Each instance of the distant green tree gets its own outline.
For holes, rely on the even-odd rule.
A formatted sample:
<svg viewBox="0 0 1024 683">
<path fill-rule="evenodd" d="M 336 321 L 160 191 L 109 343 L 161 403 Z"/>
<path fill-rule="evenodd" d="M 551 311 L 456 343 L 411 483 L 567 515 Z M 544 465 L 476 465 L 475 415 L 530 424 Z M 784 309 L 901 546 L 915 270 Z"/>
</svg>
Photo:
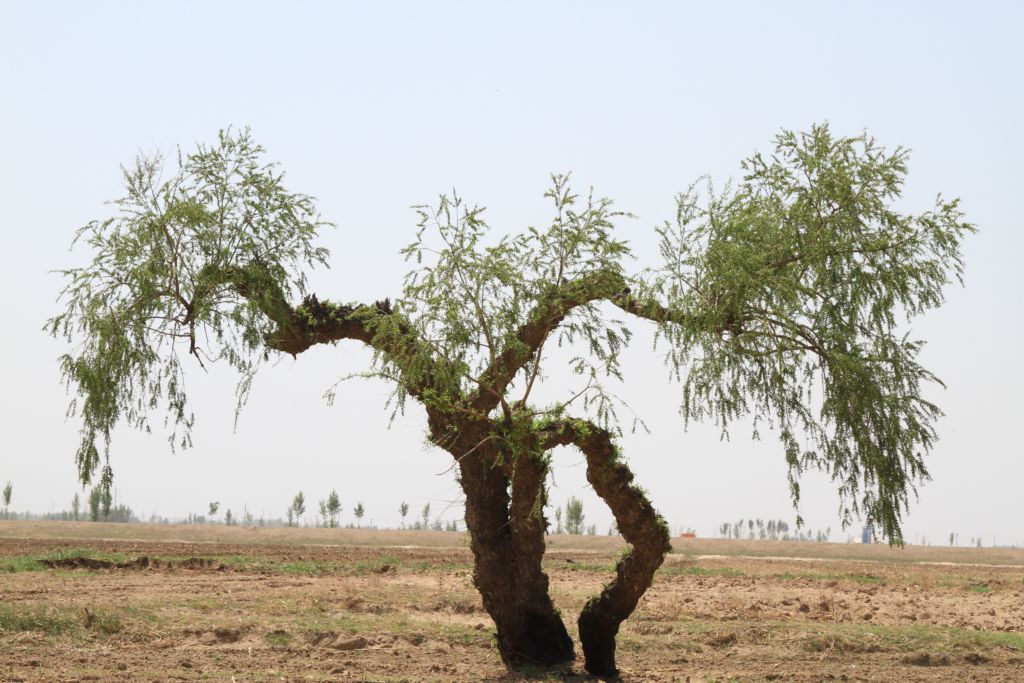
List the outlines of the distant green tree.
<svg viewBox="0 0 1024 683">
<path fill-rule="evenodd" d="M 299 491 L 294 497 L 290 509 L 291 514 L 294 515 L 295 524 L 298 525 L 306 510 L 305 503 L 305 498 L 303 492 Z"/>
<path fill-rule="evenodd" d="M 560 506 L 555 508 L 554 514 L 556 522 L 556 534 L 562 534 L 564 530 L 562 520 L 562 510 Z"/>
<path fill-rule="evenodd" d="M 365 513 L 365 509 L 362 503 L 358 502 L 353 511 L 353 513 L 357 521 L 357 527 L 359 527 L 362 519 Z"/>
<path fill-rule="evenodd" d="M 332 490 L 326 502 L 326 509 L 328 517 L 329 527 L 336 528 L 339 523 L 339 516 L 342 510 L 339 497 L 336 491 Z"/>
<path fill-rule="evenodd" d="M 231 510 L 227 509 L 225 513 L 225 525 L 230 526 L 234 525 L 234 519 Z"/>
<path fill-rule="evenodd" d="M 100 497 L 102 517 L 104 521 L 110 521 L 111 513 L 113 505 L 113 497 L 111 489 L 109 486 L 100 486 Z"/>
<path fill-rule="evenodd" d="M 71 504 L 71 508 L 72 518 L 75 522 L 80 520 L 81 502 L 78 492 L 76 492 L 73 497 Z"/>
<path fill-rule="evenodd" d="M 7 481 L 2 491 L 3 507 L 4 505 L 3 516 L 6 520 L 9 516 L 9 507 L 11 502 L 13 490 L 12 481 Z"/>
<path fill-rule="evenodd" d="M 605 389 L 605 377 L 622 378 L 621 354 L 632 340 L 633 325 L 651 325 L 680 394 L 683 421 L 711 420 L 722 433 L 751 416 L 756 430 L 769 424 L 781 440 L 794 504 L 799 503 L 799 479 L 808 469 L 823 469 L 837 486 L 843 523 L 862 516 L 894 544 L 902 542 L 901 521 L 916 486 L 929 476 L 924 460 L 935 441 L 939 408 L 924 398 L 935 377 L 918 361 L 922 343 L 905 334 L 907 321 L 942 303 L 944 286 L 962 275 L 961 241 L 973 230 L 954 201 L 939 198 L 933 208 L 917 214 L 903 212 L 900 199 L 907 168 L 907 150 L 886 151 L 869 136 L 838 137 L 822 124 L 804 133 L 782 131 L 768 154 L 748 157 L 739 181 L 715 192 L 709 181 L 679 194 L 673 219 L 657 228 L 658 257 L 636 267 L 631 247 L 615 229 L 625 217 L 608 198 L 573 193 L 567 176 L 553 177 L 551 222 L 513 235 L 492 236 L 483 210 L 452 194 L 419 209 L 419 227 L 403 255 L 413 264 L 398 301 L 328 301 L 306 292 L 306 270 L 325 263 L 328 252 L 314 243 L 322 223 L 312 197 L 291 192 L 248 132 L 222 132 L 216 143 L 179 156 L 176 170 L 148 157 L 123 171 L 127 190 L 110 219 L 91 222 L 78 232 L 93 254 L 83 267 L 65 270 L 64 310 L 48 322 L 48 330 L 73 345 L 59 363 L 82 425 L 76 464 L 86 483 L 102 465 L 103 482 L 110 483 L 109 438 L 120 421 L 146 430 L 154 407 L 167 408 L 172 444 L 189 446 L 193 422 L 181 361 L 217 359 L 239 372 L 239 407 L 244 404 L 255 373 L 274 353 L 296 356 L 315 346 L 350 340 L 374 351 L 368 374 L 392 383 L 395 411 L 414 401 L 424 408 L 429 441 L 450 453 L 463 492 L 476 585 L 497 628 L 497 651 L 510 667 L 563 664 L 575 658 L 573 642 L 552 600 L 543 566 L 548 477 L 555 450 L 571 446 L 583 453 L 589 485 L 609 506 L 631 550 L 616 564 L 616 578 L 582 608 L 577 624 L 587 671 L 604 677 L 615 674 L 615 639 L 622 622 L 632 613 L 670 548 L 668 526 L 638 486 L 617 442 L 623 431 L 616 398 Z M 548 366 L 568 359 L 572 381 L 555 387 Z"/>
<path fill-rule="evenodd" d="M 582 501 L 574 497 L 570 497 L 565 506 L 565 522 L 566 532 L 570 534 L 582 534 L 584 530 L 584 520 L 583 505 Z"/>
<path fill-rule="evenodd" d="M 217 514 L 220 507 L 220 501 L 209 502 L 208 510 L 208 514 L 212 522 Z"/>
<path fill-rule="evenodd" d="M 429 519 L 431 507 L 430 502 L 426 503 L 421 511 L 422 523 L 424 529 L 428 528 L 429 523 Z"/>
<path fill-rule="evenodd" d="M 400 505 L 399 511 L 401 516 L 402 522 L 401 522 L 403 529 L 405 526 L 405 520 L 407 515 L 409 511 L 409 506 L 407 502 L 403 501 Z"/>
<path fill-rule="evenodd" d="M 90 491 L 88 501 L 91 521 L 96 522 L 100 521 L 100 514 L 102 495 L 101 486 L 94 486 Z"/>
</svg>

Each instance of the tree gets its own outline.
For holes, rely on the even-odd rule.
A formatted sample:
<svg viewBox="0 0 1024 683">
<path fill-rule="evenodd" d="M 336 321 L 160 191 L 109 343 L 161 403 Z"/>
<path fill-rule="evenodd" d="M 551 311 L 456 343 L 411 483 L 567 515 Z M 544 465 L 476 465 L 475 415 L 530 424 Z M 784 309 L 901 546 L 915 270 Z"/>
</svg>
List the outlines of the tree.
<svg viewBox="0 0 1024 683">
<path fill-rule="evenodd" d="M 431 506 L 429 502 L 424 505 L 421 511 L 422 525 L 425 530 L 429 527 L 429 519 Z"/>
<path fill-rule="evenodd" d="M 3 510 L 3 516 L 5 519 L 9 517 L 9 507 L 11 502 L 13 490 L 12 481 L 7 481 L 2 491 L 2 497 L 4 509 Z"/>
<path fill-rule="evenodd" d="M 225 525 L 229 526 L 234 525 L 234 521 L 232 513 L 230 509 L 227 509 L 225 513 Z"/>
<path fill-rule="evenodd" d="M 335 529 L 338 525 L 338 518 L 342 509 L 339 497 L 336 491 L 332 490 L 328 498 L 325 506 L 327 515 L 328 526 Z"/>
<path fill-rule="evenodd" d="M 561 507 L 556 507 L 554 512 L 556 523 L 556 533 L 559 534 L 563 533 L 562 512 Z"/>
<path fill-rule="evenodd" d="M 402 527 L 405 528 L 405 519 L 409 511 L 409 506 L 407 502 L 403 501 L 400 505 L 399 511 L 401 516 L 402 522 Z"/>
<path fill-rule="evenodd" d="M 291 525 L 291 520 L 294 515 L 295 525 L 298 525 L 306 510 L 305 503 L 304 493 L 300 490 L 295 496 L 289 509 L 289 525 Z"/>
<path fill-rule="evenodd" d="M 942 303 L 944 285 L 962 274 L 961 242 L 972 230 L 954 200 L 938 199 L 933 209 L 914 215 L 896 210 L 909 159 L 902 147 L 888 152 L 868 136 L 838 137 L 822 124 L 805 133 L 781 132 L 770 155 L 755 154 L 742 164 L 743 179 L 718 192 L 700 183 L 678 195 L 674 219 L 656 228 L 662 260 L 633 273 L 631 247 L 614 230 L 625 216 L 607 199 L 573 193 L 567 176 L 554 176 L 547 198 L 553 203 L 551 224 L 504 237 L 490 235 L 483 211 L 452 194 L 419 209 L 419 230 L 403 254 L 413 264 L 399 299 L 363 303 L 326 300 L 306 291 L 305 269 L 326 263 L 328 254 L 314 243 L 322 222 L 312 198 L 289 191 L 247 131 L 221 133 L 216 143 L 180 156 L 176 172 L 156 157 L 143 157 L 125 171 L 126 193 L 111 218 L 89 223 L 77 233 L 93 252 L 86 266 L 65 270 L 64 310 L 48 322 L 49 332 L 74 344 L 59 364 L 83 427 L 75 463 L 84 482 L 101 469 L 105 483 L 112 477 L 109 437 L 119 420 L 146 430 L 156 406 L 167 409 L 171 446 L 190 446 L 192 422 L 182 361 L 221 362 L 239 371 L 238 408 L 244 405 L 259 366 L 276 353 L 298 356 L 313 346 L 355 340 L 374 350 L 368 374 L 392 382 L 394 411 L 416 402 L 426 412 L 429 441 L 451 454 L 465 498 L 465 518 L 475 563 L 474 581 L 496 626 L 499 653 L 509 666 L 558 664 L 573 658 L 573 643 L 551 599 L 542 565 L 549 466 L 558 447 L 576 447 L 585 458 L 587 480 L 610 509 L 631 549 L 616 565 L 616 578 L 580 612 L 578 627 L 588 672 L 614 674 L 615 635 L 649 585 L 669 546 L 669 528 L 639 487 L 617 444 L 621 403 L 605 388 L 606 377 L 621 378 L 620 354 L 632 337 L 628 321 L 652 325 L 680 393 L 684 421 L 711 420 L 725 433 L 737 419 L 753 416 L 755 431 L 768 425 L 781 439 L 795 506 L 802 472 L 820 467 L 837 483 L 843 522 L 863 516 L 897 544 L 911 493 L 929 476 L 924 459 L 935 441 L 938 407 L 922 398 L 923 386 L 937 380 L 918 360 L 921 343 L 904 334 L 904 323 Z M 561 399 L 541 405 L 533 391 L 549 381 L 546 366 L 568 361 L 580 384 L 557 387 Z"/>
<path fill-rule="evenodd" d="M 209 502 L 208 513 L 211 520 L 214 519 L 218 512 L 220 505 L 219 501 Z"/>
<path fill-rule="evenodd" d="M 73 497 L 71 504 L 72 519 L 75 521 L 79 521 L 80 519 L 81 503 L 79 494 L 76 492 Z"/>
<path fill-rule="evenodd" d="M 110 521 L 111 513 L 113 505 L 113 498 L 110 486 L 100 486 L 100 500 L 102 516 L 104 521 Z"/>
<path fill-rule="evenodd" d="M 98 522 L 100 518 L 100 511 L 102 495 L 101 486 L 95 486 L 90 491 L 88 502 L 90 513 L 90 519 L 94 522 Z"/>
<path fill-rule="evenodd" d="M 357 527 L 359 527 L 362 519 L 365 513 L 365 509 L 362 503 L 358 502 L 353 511 L 354 515 L 357 520 Z"/>
<path fill-rule="evenodd" d="M 565 524 L 566 532 L 570 534 L 581 534 L 584 530 L 583 521 L 584 523 L 583 505 L 582 501 L 574 497 L 570 497 L 565 506 Z"/>
</svg>

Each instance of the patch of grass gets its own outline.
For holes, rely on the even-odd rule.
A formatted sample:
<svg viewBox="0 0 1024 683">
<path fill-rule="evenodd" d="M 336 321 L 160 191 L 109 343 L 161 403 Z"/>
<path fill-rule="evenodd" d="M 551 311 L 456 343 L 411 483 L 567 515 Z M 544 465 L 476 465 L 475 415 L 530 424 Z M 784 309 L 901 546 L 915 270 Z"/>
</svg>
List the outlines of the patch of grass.
<svg viewBox="0 0 1024 683">
<path fill-rule="evenodd" d="M 39 562 L 37 558 L 29 556 L 15 556 L 15 557 L 0 559 L 0 572 L 5 573 L 15 573 L 29 571 L 40 571 L 47 568 Z"/>
<path fill-rule="evenodd" d="M 262 572 L 310 576 L 336 575 L 347 576 L 361 576 L 386 572 L 391 568 L 414 573 L 452 573 L 458 571 L 468 571 L 472 569 L 471 563 L 450 562 L 406 561 L 394 555 L 354 561 L 322 560 L 287 560 L 240 555 L 213 556 L 210 559 L 236 571 Z M 46 561 L 86 558 L 120 563 L 128 559 L 127 555 L 79 548 L 71 550 L 50 552 L 44 555 L 18 556 L 0 559 L 0 573 L 12 573 L 47 570 Z M 178 563 L 191 559 L 192 555 L 149 556 L 165 567 L 168 563 Z M 76 577 L 94 573 L 80 570 L 66 575 Z"/>
<path fill-rule="evenodd" d="M 612 563 L 586 562 L 579 561 L 567 562 L 555 560 L 550 566 L 552 568 L 563 568 L 572 571 L 595 572 L 613 572 L 616 566 Z"/>
<path fill-rule="evenodd" d="M 0 632 L 41 632 L 50 635 L 78 634 L 88 631 L 109 635 L 120 632 L 125 628 L 120 614 L 104 610 L 80 610 L 76 608 L 60 608 L 44 605 L 17 605 L 0 603 Z"/>
<path fill-rule="evenodd" d="M 286 648 L 290 646 L 294 638 L 292 634 L 283 630 L 279 629 L 277 630 L 266 633 L 264 637 L 266 641 L 270 646 L 280 648 Z"/>
<path fill-rule="evenodd" d="M 110 635 L 121 632 L 124 626 L 121 616 L 117 613 L 105 611 L 90 611 L 85 620 L 87 628 L 94 631 L 105 634 Z"/>
<path fill-rule="evenodd" d="M 928 651 L 941 653 L 956 650 L 998 647 L 1024 651 L 1024 634 L 1012 632 L 977 631 L 970 629 L 943 626 L 917 625 L 906 626 L 852 625 L 837 624 L 804 638 L 804 648 L 818 653 L 832 648 L 839 652 L 899 651 L 903 652 Z"/>
<path fill-rule="evenodd" d="M 695 565 L 683 566 L 672 565 L 670 566 L 662 566 L 657 573 L 668 576 L 713 576 L 734 577 L 745 576 L 744 572 L 735 568 L 725 567 L 707 567 Z"/>
<path fill-rule="evenodd" d="M 42 571 L 50 568 L 44 562 L 81 558 L 85 558 L 118 562 L 124 561 L 125 557 L 123 554 L 106 552 L 83 548 L 55 551 L 41 555 L 34 555 L 16 556 L 0 559 L 0 573 L 15 573 L 29 571 Z"/>
<path fill-rule="evenodd" d="M 783 581 L 802 580 L 852 582 L 870 585 L 884 585 L 888 581 L 883 577 L 870 574 L 852 573 L 830 573 L 808 572 L 785 572 L 783 573 L 772 574 L 772 578 Z"/>
<path fill-rule="evenodd" d="M 988 593 L 992 591 L 991 587 L 985 584 L 970 584 L 968 587 L 970 591 L 983 594 Z"/>
<path fill-rule="evenodd" d="M 217 556 L 212 559 L 236 571 L 247 571 L 276 573 L 311 576 L 335 575 L 348 576 L 362 576 L 378 573 L 385 573 L 391 568 L 417 573 L 452 572 L 458 570 L 467 570 L 471 568 L 470 563 L 458 563 L 421 561 L 409 562 L 393 556 L 386 556 L 363 560 L 348 561 L 326 560 L 282 560 L 241 555 Z M 162 560 L 174 558 L 158 558 Z"/>
<path fill-rule="evenodd" d="M 0 603 L 0 632 L 17 632 L 36 631 L 52 635 L 58 635 L 75 629 L 81 625 L 69 614 L 65 611 L 43 606 L 32 605 L 28 606 L 13 605 Z"/>
</svg>

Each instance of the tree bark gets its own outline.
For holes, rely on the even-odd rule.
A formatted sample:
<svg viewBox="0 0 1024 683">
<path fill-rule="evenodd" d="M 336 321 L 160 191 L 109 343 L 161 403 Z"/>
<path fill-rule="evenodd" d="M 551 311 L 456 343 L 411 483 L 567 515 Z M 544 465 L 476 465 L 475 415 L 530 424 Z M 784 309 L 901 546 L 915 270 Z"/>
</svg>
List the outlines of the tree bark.
<svg viewBox="0 0 1024 683">
<path fill-rule="evenodd" d="M 631 546 L 617 562 L 615 579 L 605 586 L 601 594 L 588 601 L 578 619 L 579 634 L 584 653 L 586 671 L 598 676 L 615 676 L 618 672 L 615 659 L 616 637 L 620 625 L 634 610 L 640 598 L 649 587 L 670 546 L 670 535 L 666 524 L 640 489 L 633 485 L 633 473 L 620 459 L 620 455 L 610 433 L 586 421 L 571 420 L 557 423 L 549 430 L 548 446 L 574 444 L 584 453 L 587 463 L 587 478 L 595 491 L 608 505 L 624 538 Z"/>
<path fill-rule="evenodd" d="M 548 667 L 571 662 L 575 656 L 572 640 L 548 593 L 549 581 L 541 566 L 545 548 L 543 508 L 546 465 L 542 453 L 522 454 L 515 458 L 489 443 L 480 445 L 491 434 L 479 433 L 477 439 L 467 439 L 465 445 L 477 452 L 458 454 L 462 488 L 466 495 L 465 517 L 475 561 L 473 582 L 482 595 L 484 606 L 496 624 L 499 653 L 504 663 L 511 668 L 520 668 L 526 665 Z M 449 448 L 454 455 L 467 448 Z"/>
</svg>

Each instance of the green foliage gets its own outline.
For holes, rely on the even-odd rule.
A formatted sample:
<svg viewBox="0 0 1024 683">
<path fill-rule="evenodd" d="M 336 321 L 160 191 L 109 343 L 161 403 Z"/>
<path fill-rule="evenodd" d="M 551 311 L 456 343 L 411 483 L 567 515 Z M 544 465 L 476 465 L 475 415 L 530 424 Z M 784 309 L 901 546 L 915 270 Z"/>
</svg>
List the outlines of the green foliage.
<svg viewBox="0 0 1024 683">
<path fill-rule="evenodd" d="M 421 337 L 432 340 L 434 351 L 460 370 L 458 396 L 480 391 L 495 398 L 488 403 L 501 407 L 507 418 L 513 406 L 525 407 L 537 380 L 541 379 L 546 338 L 550 333 L 556 346 L 576 345 L 580 353 L 570 360 L 572 370 L 586 379 L 587 385 L 566 391 L 566 400 L 544 410 L 534 407 L 533 412 L 561 413 L 569 403 L 581 398 L 603 424 L 613 424 L 616 401 L 599 382 L 602 376 L 620 377 L 618 355 L 631 336 L 628 328 L 619 320 L 608 320 L 598 307 L 600 299 L 612 296 L 623 287 L 622 262 L 630 254 L 626 242 L 613 237 L 614 219 L 626 215 L 613 210 L 611 200 L 588 195 L 584 200 L 572 192 L 567 175 L 555 175 L 546 196 L 553 203 L 554 215 L 546 229 L 530 228 L 524 233 L 490 240 L 482 208 L 466 206 L 457 195 L 441 196 L 436 207 L 418 206 L 420 219 L 417 239 L 402 252 L 416 267 L 407 276 L 401 306 Z M 557 323 L 536 346 L 522 336 L 524 326 L 544 323 L 550 317 Z M 502 370 L 507 362 L 516 369 L 507 376 Z"/>
<path fill-rule="evenodd" d="M 402 524 L 404 528 L 405 523 L 405 519 L 409 511 L 409 506 L 407 502 L 403 501 L 400 505 L 399 511 L 402 519 Z"/>
<path fill-rule="evenodd" d="M 109 488 L 102 483 L 91 488 L 88 501 L 91 521 L 96 522 L 101 521 L 108 521 L 110 517 L 112 505 L 112 495 Z"/>
<path fill-rule="evenodd" d="M 300 491 L 294 497 L 291 505 L 288 509 L 289 527 L 294 522 L 295 526 L 299 524 L 302 516 L 306 512 L 304 492 Z"/>
<path fill-rule="evenodd" d="M 327 526 L 334 528 L 338 526 L 338 517 L 342 509 L 339 497 L 336 491 L 332 490 L 326 502 L 322 507 L 326 514 L 326 518 Z"/>
<path fill-rule="evenodd" d="M 3 514 L 5 518 L 8 516 L 8 509 L 12 500 L 13 486 L 11 481 L 7 481 L 2 491 L 3 508 L 4 506 Z"/>
<path fill-rule="evenodd" d="M 961 239 L 975 229 L 964 221 L 956 200 L 938 199 L 933 209 L 913 216 L 895 210 L 906 172 L 907 150 L 885 151 L 870 137 L 837 138 L 823 125 L 806 134 L 779 134 L 771 157 L 756 154 L 744 163 L 744 182 L 717 195 L 710 186 L 703 196 L 696 187 L 679 196 L 676 221 L 659 229 L 666 266 L 648 276 L 644 291 L 665 296 L 670 309 L 691 312 L 682 325 L 664 324 L 660 332 L 670 345 L 668 359 L 684 386 L 682 413 L 687 420 L 713 419 L 725 430 L 734 420 L 752 413 L 756 424 L 766 422 L 780 434 L 789 466 L 793 502 L 799 501 L 798 476 L 809 467 L 823 468 L 838 483 L 844 524 L 858 513 L 877 525 L 892 542 L 902 542 L 899 523 L 916 483 L 928 477 L 923 457 L 933 445 L 939 409 L 922 397 L 922 384 L 939 381 L 916 360 L 923 343 L 909 338 L 900 325 L 943 301 L 942 287 L 962 275 Z"/>
<path fill-rule="evenodd" d="M 358 502 L 353 511 L 353 513 L 357 520 L 357 526 L 360 526 L 361 520 L 365 514 L 365 509 L 362 503 Z"/>
<path fill-rule="evenodd" d="M 621 377 L 620 356 L 631 330 L 608 309 L 654 322 L 673 376 L 681 384 L 684 420 L 713 420 L 725 433 L 737 419 L 753 416 L 755 437 L 767 425 L 782 439 L 794 503 L 799 501 L 799 475 L 808 468 L 824 469 L 837 482 L 844 524 L 860 514 L 892 542 L 901 542 L 900 521 L 917 484 L 928 477 L 924 457 L 935 441 L 939 409 L 922 397 L 925 384 L 939 381 L 917 361 L 922 344 L 906 334 L 912 319 L 942 302 L 944 285 L 962 276 L 961 240 L 972 231 L 955 201 L 939 198 L 932 210 L 912 215 L 895 209 L 907 170 L 907 151 L 888 152 L 868 136 L 837 137 L 823 124 L 806 133 L 781 133 L 770 155 L 756 154 L 743 163 L 743 180 L 720 191 L 696 185 L 678 197 L 676 219 L 660 227 L 662 263 L 629 274 L 630 246 L 613 232 L 623 215 L 606 198 L 573 194 L 567 176 L 554 176 L 548 194 L 554 213 L 548 226 L 493 237 L 481 209 L 452 194 L 419 209 L 419 230 L 403 254 L 412 265 L 399 300 L 347 305 L 310 298 L 295 306 L 289 298 L 304 291 L 303 268 L 323 263 L 327 253 L 312 245 L 320 222 L 311 198 L 284 190 L 281 174 L 259 160 L 262 150 L 247 133 L 222 132 L 218 144 L 179 158 L 177 174 L 161 183 L 158 159 L 141 159 L 125 173 L 127 193 L 115 218 L 90 223 L 78 233 L 94 251 L 90 265 L 66 271 L 65 311 L 47 323 L 51 333 L 81 343 L 61 361 L 64 379 L 77 394 L 70 409 L 82 413 L 82 440 L 77 459 L 83 482 L 92 477 L 117 420 L 148 430 L 150 410 L 167 408 L 172 444 L 188 445 L 191 426 L 178 351 L 183 348 L 200 360 L 223 360 L 240 372 L 239 405 L 244 402 L 254 371 L 271 350 L 299 353 L 311 344 L 356 338 L 375 350 L 371 374 L 394 382 L 393 410 L 401 410 L 411 396 L 449 429 L 430 433 L 433 443 L 447 449 L 459 438 L 458 423 L 490 420 L 495 466 L 510 467 L 525 453 L 535 458 L 541 434 L 562 445 L 566 422 L 582 440 L 593 427 L 620 434 L 619 402 L 601 382 Z M 553 405 L 535 405 L 531 392 L 545 381 L 545 355 L 555 345 L 569 348 L 579 381 L 564 387 Z M 326 500 L 320 508 L 326 525 L 331 517 Z"/>
<path fill-rule="evenodd" d="M 82 417 L 81 442 L 76 458 L 82 483 L 89 483 L 100 462 L 100 448 L 107 452 L 111 430 L 119 420 L 149 432 L 151 410 L 165 406 L 171 446 L 189 446 L 193 417 L 188 407 L 179 349 L 184 349 L 201 361 L 224 361 L 240 372 L 239 405 L 244 402 L 253 373 L 265 355 L 264 338 L 268 323 L 255 302 L 240 295 L 232 281 L 259 277 L 262 291 L 304 292 L 304 267 L 324 263 L 327 252 L 311 244 L 321 223 L 311 197 L 286 191 L 281 173 L 259 160 L 263 150 L 247 132 L 221 131 L 216 145 L 178 155 L 176 168 L 165 181 L 165 161 L 161 156 L 139 157 L 133 166 L 123 169 L 126 195 L 113 203 L 118 210 L 116 217 L 88 223 L 75 236 L 87 244 L 93 256 L 88 265 L 63 271 L 68 283 L 63 292 L 65 311 L 48 321 L 46 328 L 53 336 L 76 342 L 75 351 L 60 358 L 62 379 L 76 395 L 68 410 Z M 109 486 L 109 461 L 102 478 Z"/>
<path fill-rule="evenodd" d="M 583 505 L 582 501 L 574 497 L 570 497 L 565 506 L 565 531 L 569 534 L 580 534 L 584 533 L 584 520 Z"/>
</svg>

